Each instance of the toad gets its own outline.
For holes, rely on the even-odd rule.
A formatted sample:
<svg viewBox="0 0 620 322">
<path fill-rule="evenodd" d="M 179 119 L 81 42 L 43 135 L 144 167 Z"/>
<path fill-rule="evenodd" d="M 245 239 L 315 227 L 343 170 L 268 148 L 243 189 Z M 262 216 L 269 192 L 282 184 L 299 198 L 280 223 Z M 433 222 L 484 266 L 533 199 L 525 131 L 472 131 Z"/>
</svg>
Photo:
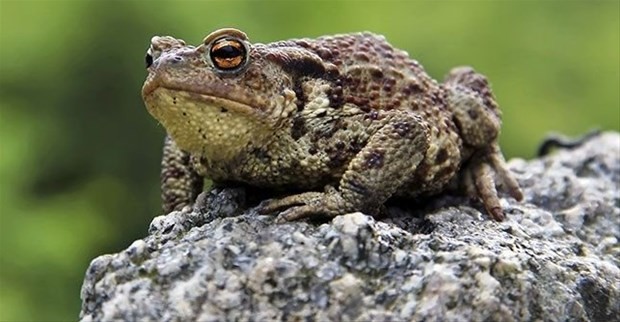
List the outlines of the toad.
<svg viewBox="0 0 620 322">
<path fill-rule="evenodd" d="M 163 207 L 166 213 L 190 205 L 203 188 L 203 179 L 208 178 L 217 183 L 241 183 L 261 188 L 294 189 L 304 191 L 264 202 L 260 205 L 260 213 L 279 213 L 282 220 L 294 220 L 316 216 L 332 216 L 358 211 L 373 215 L 381 211 L 385 202 L 392 197 L 422 198 L 454 189 L 480 201 L 490 216 L 498 221 L 505 217 L 498 194 L 498 187 L 517 200 L 524 198 L 519 185 L 507 167 L 498 143 L 501 122 L 500 111 L 486 78 L 469 67 L 452 68 L 441 84 L 430 77 L 419 63 L 402 50 L 395 48 L 382 36 L 367 32 L 325 36 L 314 39 L 295 39 L 263 44 L 250 42 L 246 34 L 237 29 L 227 28 L 210 33 L 198 46 L 188 45 L 182 40 L 167 36 L 152 38 L 146 57 L 148 75 L 142 89 L 142 95 L 148 111 L 167 130 L 161 172 Z"/>
</svg>

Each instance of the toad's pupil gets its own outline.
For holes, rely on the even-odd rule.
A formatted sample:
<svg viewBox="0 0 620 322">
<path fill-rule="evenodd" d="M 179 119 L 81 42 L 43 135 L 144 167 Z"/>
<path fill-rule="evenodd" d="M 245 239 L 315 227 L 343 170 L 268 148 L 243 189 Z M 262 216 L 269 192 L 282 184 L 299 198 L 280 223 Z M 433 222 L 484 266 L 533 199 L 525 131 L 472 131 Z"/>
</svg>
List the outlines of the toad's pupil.
<svg viewBox="0 0 620 322">
<path fill-rule="evenodd" d="M 213 53 L 216 56 L 220 58 L 234 58 L 242 55 L 242 51 L 235 47 L 231 45 L 223 45 L 225 46 L 216 49 Z"/>
</svg>

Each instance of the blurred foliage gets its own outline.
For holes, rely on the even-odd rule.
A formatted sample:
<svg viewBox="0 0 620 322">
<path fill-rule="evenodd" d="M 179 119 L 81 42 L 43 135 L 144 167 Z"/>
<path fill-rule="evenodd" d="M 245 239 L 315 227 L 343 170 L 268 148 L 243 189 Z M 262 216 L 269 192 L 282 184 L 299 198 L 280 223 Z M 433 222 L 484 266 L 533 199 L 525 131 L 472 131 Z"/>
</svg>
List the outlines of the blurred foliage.
<svg viewBox="0 0 620 322">
<path fill-rule="evenodd" d="M 255 42 L 268 42 L 282 39 L 366 30 L 382 33 L 396 46 L 405 49 L 423 64 L 431 75 L 439 79 L 454 65 L 471 64 L 490 78 L 504 114 L 502 145 L 508 157 L 531 157 L 539 140 L 550 130 L 576 135 L 595 127 L 619 131 L 619 1 L 532 1 L 360 2 L 240 1 L 200 2 L 0 1 L 0 320 L 75 320 L 80 308 L 79 290 L 88 261 L 101 254 L 119 251 L 145 234 L 151 218 L 159 214 L 159 159 L 163 129 L 148 115 L 141 101 L 140 90 L 144 76 L 144 54 L 152 34 L 170 34 L 196 44 L 212 30 L 225 26 L 239 27 Z"/>
</svg>

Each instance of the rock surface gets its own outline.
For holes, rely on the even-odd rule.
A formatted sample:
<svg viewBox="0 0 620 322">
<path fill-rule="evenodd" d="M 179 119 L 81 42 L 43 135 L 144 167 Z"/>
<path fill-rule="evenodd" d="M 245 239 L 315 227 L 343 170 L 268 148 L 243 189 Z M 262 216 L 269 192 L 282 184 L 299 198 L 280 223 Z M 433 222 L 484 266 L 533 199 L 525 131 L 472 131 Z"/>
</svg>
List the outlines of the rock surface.
<svg viewBox="0 0 620 322">
<path fill-rule="evenodd" d="M 606 132 L 573 151 L 562 150 L 553 155 L 531 161 L 511 160 L 510 166 L 517 176 L 526 196 L 526 201 L 502 200 L 508 210 L 505 222 L 495 222 L 466 200 L 444 196 L 417 210 L 395 209 L 389 218 L 376 219 L 359 213 L 340 216 L 326 223 L 306 222 L 275 224 L 272 217 L 257 215 L 253 209 L 243 210 L 244 192 L 239 189 L 215 190 L 204 196 L 198 207 L 154 218 L 146 238 L 136 241 L 123 252 L 94 259 L 87 271 L 82 290 L 81 321 L 118 320 L 182 321 L 351 320 L 366 321 L 425 320 L 430 321 L 535 320 L 618 321 L 620 314 L 620 134 Z"/>
</svg>

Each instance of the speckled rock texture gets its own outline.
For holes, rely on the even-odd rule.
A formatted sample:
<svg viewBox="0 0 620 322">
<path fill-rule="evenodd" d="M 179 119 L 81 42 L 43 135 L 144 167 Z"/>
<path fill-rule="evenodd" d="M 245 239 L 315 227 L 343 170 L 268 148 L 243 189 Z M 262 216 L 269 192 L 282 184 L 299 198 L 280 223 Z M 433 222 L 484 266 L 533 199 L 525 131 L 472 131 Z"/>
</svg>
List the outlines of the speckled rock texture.
<svg viewBox="0 0 620 322">
<path fill-rule="evenodd" d="M 273 320 L 438 321 L 567 321 L 618 321 L 620 316 L 620 134 L 604 133 L 574 150 L 561 150 L 550 156 L 531 161 L 513 160 L 509 163 L 524 190 L 527 199 L 522 204 L 505 198 L 503 205 L 508 209 L 507 220 L 498 224 L 482 213 L 479 206 L 457 197 L 443 196 L 421 206 L 400 205 L 391 209 L 391 217 L 377 219 L 358 213 L 339 216 L 327 222 L 298 222 L 275 225 L 273 217 L 258 216 L 253 209 L 244 209 L 245 195 L 243 189 L 218 189 L 202 196 L 196 207 L 154 218 L 146 238 L 136 241 L 124 251 L 94 259 L 87 271 L 81 293 L 82 305 L 81 321 L 141 320 L 156 321 L 269 321 Z"/>
</svg>

